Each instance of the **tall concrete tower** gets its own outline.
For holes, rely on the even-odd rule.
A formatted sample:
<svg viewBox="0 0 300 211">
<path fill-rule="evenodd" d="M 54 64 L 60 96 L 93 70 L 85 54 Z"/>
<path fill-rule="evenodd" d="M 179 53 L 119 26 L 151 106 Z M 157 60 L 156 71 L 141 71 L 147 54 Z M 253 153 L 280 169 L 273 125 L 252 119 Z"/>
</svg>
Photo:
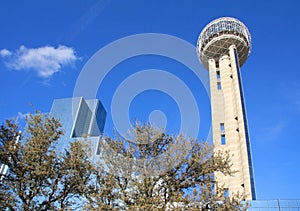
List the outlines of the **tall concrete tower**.
<svg viewBox="0 0 300 211">
<path fill-rule="evenodd" d="M 237 192 L 246 194 L 246 199 L 253 200 L 256 198 L 252 160 L 245 105 L 244 100 L 240 68 L 245 62 L 251 50 L 251 36 L 246 26 L 237 19 L 229 17 L 223 17 L 212 21 L 203 29 L 199 37 L 197 45 L 197 52 L 200 60 L 209 72 L 210 84 L 211 109 L 212 115 L 212 129 L 214 148 L 215 151 L 222 150 L 229 150 L 233 155 L 232 160 L 233 164 L 232 169 L 238 171 L 232 176 L 225 176 L 217 171 L 215 174 L 215 180 L 220 183 L 225 185 L 228 190 L 230 195 Z"/>
</svg>

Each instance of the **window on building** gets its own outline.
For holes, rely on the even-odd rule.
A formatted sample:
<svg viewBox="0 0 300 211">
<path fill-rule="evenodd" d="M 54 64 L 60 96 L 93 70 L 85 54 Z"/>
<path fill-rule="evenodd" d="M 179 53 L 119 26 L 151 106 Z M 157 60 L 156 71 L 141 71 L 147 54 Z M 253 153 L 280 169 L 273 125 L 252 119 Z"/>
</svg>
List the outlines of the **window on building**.
<svg viewBox="0 0 300 211">
<path fill-rule="evenodd" d="M 224 145 L 226 144 L 226 141 L 225 134 L 222 134 L 221 137 L 221 144 Z"/>
<path fill-rule="evenodd" d="M 238 117 L 236 115 L 235 119 L 237 124 L 238 125 Z M 239 128 L 237 125 L 236 131 L 239 132 Z"/>
<path fill-rule="evenodd" d="M 219 81 L 220 79 L 220 71 L 216 71 L 216 76 Z"/>
<path fill-rule="evenodd" d="M 217 82 L 217 89 L 220 90 L 221 90 L 221 82 Z"/>
<path fill-rule="evenodd" d="M 221 133 L 224 133 L 225 131 L 224 123 L 220 123 L 220 129 Z"/>
</svg>

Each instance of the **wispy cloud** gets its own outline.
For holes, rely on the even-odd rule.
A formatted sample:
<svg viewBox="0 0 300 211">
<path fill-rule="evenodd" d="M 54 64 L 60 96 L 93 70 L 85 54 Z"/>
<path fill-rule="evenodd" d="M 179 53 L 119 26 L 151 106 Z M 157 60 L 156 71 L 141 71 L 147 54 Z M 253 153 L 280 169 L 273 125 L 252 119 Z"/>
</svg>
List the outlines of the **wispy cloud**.
<svg viewBox="0 0 300 211">
<path fill-rule="evenodd" d="M 24 46 L 20 46 L 20 48 L 14 52 L 8 51 L 10 50 L 4 49 L 0 50 L 0 55 L 5 61 L 5 65 L 9 68 L 15 70 L 32 70 L 36 72 L 39 77 L 45 78 L 49 78 L 55 73 L 60 71 L 62 67 L 68 66 L 72 66 L 78 58 L 75 53 L 74 49 L 66 46 L 61 45 L 56 48 L 52 46 L 45 46 L 37 48 L 27 48 Z"/>
<path fill-rule="evenodd" d="M 0 56 L 3 57 L 7 57 L 12 55 L 12 52 L 8 51 L 10 50 L 5 49 L 1 49 L 0 52 Z"/>
<path fill-rule="evenodd" d="M 265 128 L 265 135 L 269 138 L 273 140 L 278 138 L 282 135 L 285 130 L 286 126 L 286 123 L 282 121 L 278 121 L 280 122 L 275 122 L 274 124 L 269 126 L 270 127 Z"/>
<path fill-rule="evenodd" d="M 279 84 L 279 88 L 280 90 L 279 92 L 281 96 L 280 96 L 284 101 L 285 102 L 283 106 L 287 109 L 293 112 L 297 112 L 293 114 L 299 114 L 300 110 L 300 94 L 299 92 L 300 88 L 300 84 L 297 82 L 292 82 L 292 80 L 287 83 L 283 83 Z"/>
<path fill-rule="evenodd" d="M 86 11 L 78 20 L 74 22 L 63 38 L 65 39 L 72 40 L 82 31 L 88 27 L 101 13 L 110 2 L 112 0 L 99 0 L 89 8 Z"/>
</svg>

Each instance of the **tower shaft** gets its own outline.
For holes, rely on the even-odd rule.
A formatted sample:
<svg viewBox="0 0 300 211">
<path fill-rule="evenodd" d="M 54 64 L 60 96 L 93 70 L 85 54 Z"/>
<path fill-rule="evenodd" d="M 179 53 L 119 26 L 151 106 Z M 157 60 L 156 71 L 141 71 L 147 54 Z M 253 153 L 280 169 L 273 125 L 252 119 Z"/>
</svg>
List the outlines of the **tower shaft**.
<svg viewBox="0 0 300 211">
<path fill-rule="evenodd" d="M 228 53 L 220 57 L 219 62 L 212 59 L 208 59 L 208 65 L 210 81 L 211 108 L 212 112 L 212 126 L 214 149 L 216 151 L 224 151 L 228 150 L 232 156 L 232 170 L 237 172 L 232 176 L 224 176 L 223 174 L 216 172 L 215 175 L 215 180 L 220 184 L 224 185 L 228 190 L 230 195 L 236 193 L 245 194 L 246 198 L 247 199 L 251 200 L 256 198 L 255 193 L 250 142 L 248 132 L 247 121 L 239 66 L 238 61 L 238 53 L 235 45 L 230 45 Z"/>
</svg>

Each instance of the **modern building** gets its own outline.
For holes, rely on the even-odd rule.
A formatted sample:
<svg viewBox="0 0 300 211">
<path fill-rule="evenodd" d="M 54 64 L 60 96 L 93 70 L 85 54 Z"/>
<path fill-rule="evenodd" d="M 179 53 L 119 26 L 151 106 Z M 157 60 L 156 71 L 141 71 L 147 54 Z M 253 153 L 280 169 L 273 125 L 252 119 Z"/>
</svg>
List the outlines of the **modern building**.
<svg viewBox="0 0 300 211">
<path fill-rule="evenodd" d="M 212 125 L 212 132 L 214 148 L 215 151 L 224 150 L 228 150 L 233 154 L 232 161 L 233 165 L 232 170 L 238 171 L 232 176 L 225 176 L 217 171 L 215 174 L 215 179 L 219 184 L 223 184 L 227 188 L 230 195 L 237 192 L 245 194 L 247 200 L 252 200 L 256 199 L 255 187 L 249 135 L 248 131 L 247 120 L 240 68 L 245 62 L 251 50 L 251 36 L 246 26 L 237 19 L 229 17 L 222 17 L 211 22 L 203 29 L 199 37 L 197 45 L 197 52 L 200 60 L 207 70 L 209 71 Z"/>
<path fill-rule="evenodd" d="M 57 150 L 60 152 L 64 152 L 64 150 L 68 147 L 70 142 L 74 140 L 84 140 L 88 141 L 91 149 L 91 157 L 97 154 L 97 152 L 99 141 L 101 141 L 104 128 L 106 116 L 106 112 L 102 104 L 99 100 L 95 99 L 86 100 L 82 97 L 74 97 L 76 98 L 55 99 L 50 110 L 49 115 L 59 119 L 63 130 L 64 134 L 58 142 Z"/>
<path fill-rule="evenodd" d="M 278 199 L 274 200 L 256 200 L 248 201 L 249 209 L 248 207 L 247 211 L 290 211 L 299 211 L 300 209 L 300 201 L 299 199 L 287 200 Z"/>
</svg>

